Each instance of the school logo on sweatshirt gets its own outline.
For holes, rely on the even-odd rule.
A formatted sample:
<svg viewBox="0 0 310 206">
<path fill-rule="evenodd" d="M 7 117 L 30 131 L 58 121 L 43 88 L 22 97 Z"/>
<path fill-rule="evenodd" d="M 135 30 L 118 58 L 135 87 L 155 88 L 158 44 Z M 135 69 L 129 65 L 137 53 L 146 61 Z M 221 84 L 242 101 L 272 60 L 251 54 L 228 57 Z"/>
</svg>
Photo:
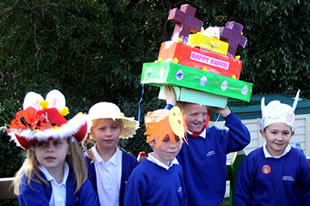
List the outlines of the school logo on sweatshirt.
<svg viewBox="0 0 310 206">
<path fill-rule="evenodd" d="M 211 156 L 215 155 L 215 151 L 211 150 L 213 151 L 209 151 L 206 155 L 207 156 Z"/>
<path fill-rule="evenodd" d="M 282 179 L 283 181 L 287 181 L 292 182 L 294 181 L 294 178 L 291 176 L 283 176 Z"/>
<path fill-rule="evenodd" d="M 271 167 L 268 165 L 264 165 L 262 168 L 262 172 L 265 174 L 269 174 L 271 171 Z"/>
</svg>

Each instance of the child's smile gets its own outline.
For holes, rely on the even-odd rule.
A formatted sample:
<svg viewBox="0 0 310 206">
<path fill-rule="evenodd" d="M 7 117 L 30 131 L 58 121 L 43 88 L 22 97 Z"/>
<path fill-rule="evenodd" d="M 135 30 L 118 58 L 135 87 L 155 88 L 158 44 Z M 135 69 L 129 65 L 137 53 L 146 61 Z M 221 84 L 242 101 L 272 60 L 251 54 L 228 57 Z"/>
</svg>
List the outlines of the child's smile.
<svg viewBox="0 0 310 206">
<path fill-rule="evenodd" d="M 266 139 L 266 146 L 269 153 L 273 156 L 279 156 L 283 153 L 289 142 L 293 134 L 292 130 L 291 132 L 291 127 L 284 123 L 274 123 L 267 126 L 263 132 L 262 130 L 262 134 Z"/>
</svg>

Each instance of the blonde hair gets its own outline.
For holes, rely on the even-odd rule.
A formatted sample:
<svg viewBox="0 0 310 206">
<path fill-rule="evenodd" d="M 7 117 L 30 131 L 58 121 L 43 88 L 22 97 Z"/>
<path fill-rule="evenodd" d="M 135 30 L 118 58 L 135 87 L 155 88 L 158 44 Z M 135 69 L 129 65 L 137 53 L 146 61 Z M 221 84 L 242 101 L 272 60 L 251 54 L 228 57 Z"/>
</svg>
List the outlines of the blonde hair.
<svg viewBox="0 0 310 206">
<path fill-rule="evenodd" d="M 159 109 L 154 111 L 148 112 L 147 113 L 144 118 L 144 122 L 146 123 L 153 122 L 158 122 L 163 119 L 167 117 L 169 113 L 169 110 L 165 109 Z M 146 124 L 146 129 L 150 129 L 149 128 Z"/>
<path fill-rule="evenodd" d="M 93 129 L 97 127 L 99 123 L 103 122 L 109 119 L 111 120 L 113 119 L 107 118 L 108 119 L 102 118 L 98 119 L 92 120 L 92 125 L 90 129 L 90 131 L 86 138 L 83 140 L 82 145 L 83 149 L 85 152 L 88 158 L 93 162 L 95 159 L 93 152 L 88 149 L 95 145 L 96 141 L 96 137 L 93 136 Z M 123 124 L 121 119 L 117 119 L 113 120 L 122 130 L 123 128 Z"/>
<path fill-rule="evenodd" d="M 31 188 L 31 180 L 36 182 L 45 184 L 48 186 L 50 186 L 48 182 L 40 175 L 39 170 L 40 165 L 35 156 L 34 145 L 31 145 L 27 152 L 27 157 L 22 166 L 15 175 L 13 182 L 14 193 L 19 196 L 20 192 L 19 187 L 21 183 L 21 179 L 24 174 L 27 179 L 27 183 Z M 80 146 L 78 142 L 73 138 L 66 138 L 69 145 L 68 154 L 66 160 L 71 168 L 74 172 L 76 184 L 76 189 L 74 193 L 78 192 L 83 184 L 86 180 L 88 175 L 85 160 Z M 35 179 L 34 177 L 35 176 L 39 179 Z"/>
</svg>

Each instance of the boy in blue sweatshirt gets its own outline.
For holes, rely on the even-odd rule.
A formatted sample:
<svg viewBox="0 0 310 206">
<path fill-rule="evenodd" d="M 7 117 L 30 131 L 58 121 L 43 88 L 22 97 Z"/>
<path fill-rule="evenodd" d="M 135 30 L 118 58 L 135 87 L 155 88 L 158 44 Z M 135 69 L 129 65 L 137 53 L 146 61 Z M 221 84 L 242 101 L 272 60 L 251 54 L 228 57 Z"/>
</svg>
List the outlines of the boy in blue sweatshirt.
<svg viewBox="0 0 310 206">
<path fill-rule="evenodd" d="M 168 205 L 179 206 L 187 205 L 186 193 L 184 183 L 184 178 L 181 165 L 179 165 L 176 155 L 178 154 L 182 146 L 185 132 L 182 114 L 179 108 L 175 107 L 169 111 L 162 109 L 147 113 L 145 120 L 147 131 L 143 134 L 148 135 L 147 141 L 153 150 L 154 151 L 134 169 L 130 176 L 126 185 L 125 192 L 124 204 L 130 206 L 138 206 L 142 205 L 147 206 L 164 206 Z"/>
<path fill-rule="evenodd" d="M 213 108 L 213 110 L 222 116 L 226 121 L 225 126 L 229 129 L 227 130 L 218 128 L 214 126 L 208 128 L 209 114 L 210 111 L 207 106 L 192 103 L 182 102 L 178 102 L 177 105 L 182 108 L 185 116 L 185 121 L 188 128 L 187 133 L 188 143 L 183 146 L 177 157 L 178 160 L 182 166 L 185 178 L 185 184 L 188 195 L 188 205 L 195 206 L 215 206 L 220 204 L 224 198 L 226 186 L 226 155 L 231 152 L 242 150 L 250 141 L 250 134 L 248 130 L 238 117 L 233 114 L 227 106 L 223 109 L 217 108 Z M 167 110 L 176 104 L 176 98 L 173 88 L 166 87 L 166 92 Z"/>
<path fill-rule="evenodd" d="M 276 100 L 270 102 L 266 107 L 263 97 L 261 102 L 262 112 L 262 119 L 260 122 L 260 134 L 266 139 L 266 143 L 261 147 L 253 151 L 246 157 L 241 166 L 238 175 L 235 196 L 235 204 L 239 206 L 248 205 L 262 205 L 266 206 L 270 205 L 310 205 L 310 167 L 304 154 L 298 149 L 291 147 L 289 144 L 291 138 L 294 134 L 294 126 L 295 116 L 294 111 L 298 102 L 299 90 L 298 92 L 293 107 L 283 104 Z"/>
</svg>

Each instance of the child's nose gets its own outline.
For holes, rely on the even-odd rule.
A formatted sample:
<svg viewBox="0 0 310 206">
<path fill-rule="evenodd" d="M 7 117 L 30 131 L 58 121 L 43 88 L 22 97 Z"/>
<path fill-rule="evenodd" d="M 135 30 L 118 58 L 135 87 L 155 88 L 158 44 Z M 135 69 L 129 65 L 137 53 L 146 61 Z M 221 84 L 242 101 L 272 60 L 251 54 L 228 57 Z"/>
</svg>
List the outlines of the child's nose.
<svg viewBox="0 0 310 206">
<path fill-rule="evenodd" d="M 281 134 L 280 134 L 278 135 L 277 136 L 277 140 L 282 141 L 284 138 L 285 137 Z"/>
<path fill-rule="evenodd" d="M 196 121 L 202 121 L 202 119 L 203 119 L 201 114 L 198 114 L 196 119 L 198 120 Z"/>
<path fill-rule="evenodd" d="M 48 142 L 47 147 L 48 152 L 49 151 L 53 151 L 54 147 L 55 146 L 51 143 L 53 142 Z"/>
<path fill-rule="evenodd" d="M 112 132 L 110 128 L 106 129 L 106 134 L 107 136 L 111 136 L 112 134 Z"/>
<path fill-rule="evenodd" d="M 170 140 L 170 145 L 169 143 L 170 148 L 175 148 L 176 146 L 176 142 L 171 142 Z"/>
</svg>

